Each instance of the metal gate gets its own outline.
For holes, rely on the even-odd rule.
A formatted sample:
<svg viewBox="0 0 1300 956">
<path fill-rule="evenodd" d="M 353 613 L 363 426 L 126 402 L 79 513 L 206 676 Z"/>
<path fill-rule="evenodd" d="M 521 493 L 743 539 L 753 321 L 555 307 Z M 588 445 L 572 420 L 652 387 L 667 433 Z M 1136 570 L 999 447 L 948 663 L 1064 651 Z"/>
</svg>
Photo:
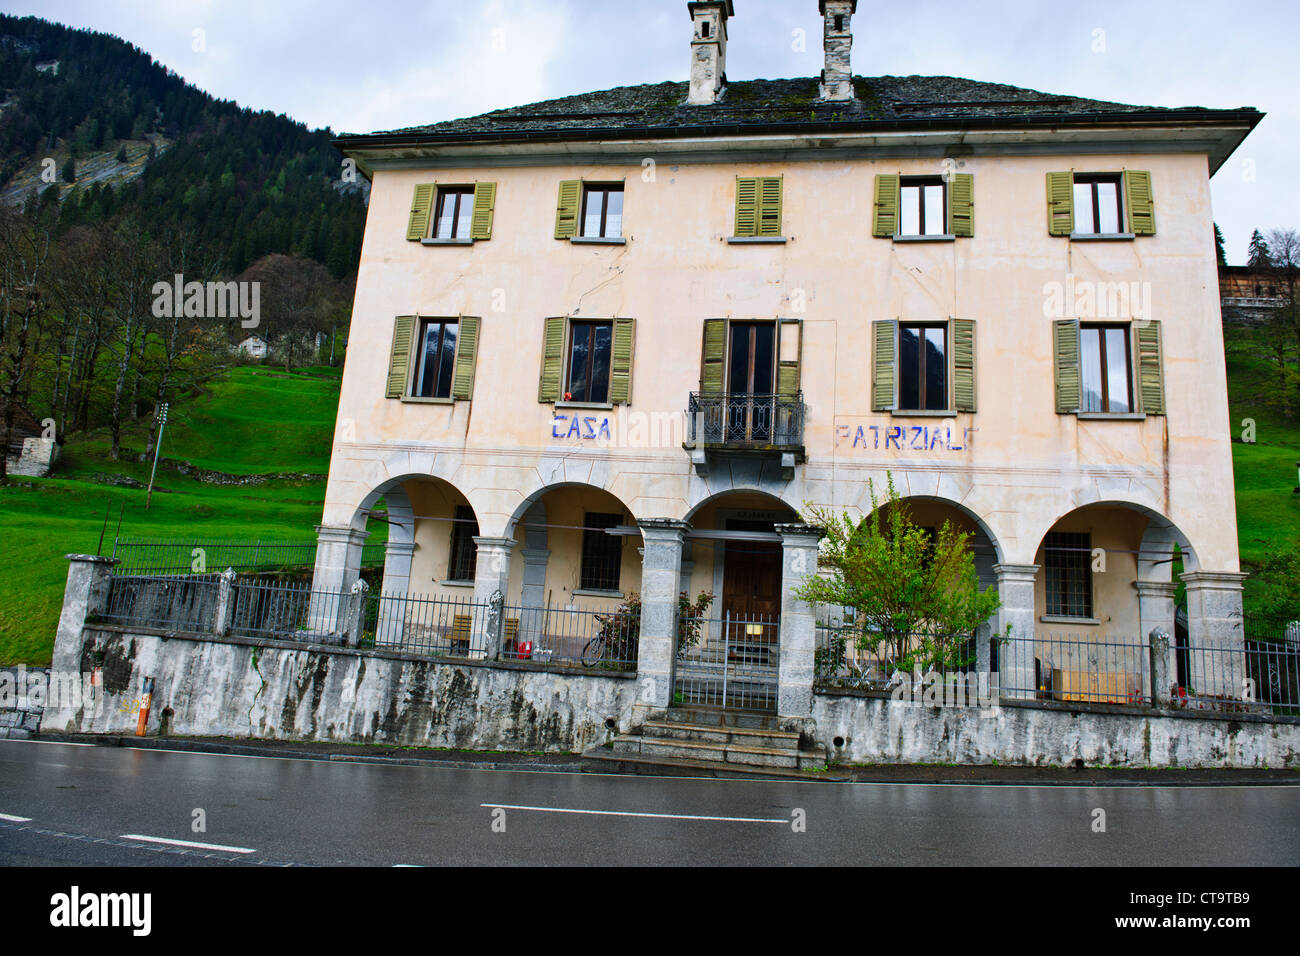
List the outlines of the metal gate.
<svg viewBox="0 0 1300 956">
<path fill-rule="evenodd" d="M 777 687 L 780 643 L 778 618 L 749 617 L 726 613 L 720 618 L 684 618 L 679 628 L 679 641 L 688 644 L 695 638 L 695 643 L 679 653 L 676 663 L 674 685 L 674 703 L 680 705 L 711 706 L 729 709 L 775 713 L 777 708 Z"/>
</svg>

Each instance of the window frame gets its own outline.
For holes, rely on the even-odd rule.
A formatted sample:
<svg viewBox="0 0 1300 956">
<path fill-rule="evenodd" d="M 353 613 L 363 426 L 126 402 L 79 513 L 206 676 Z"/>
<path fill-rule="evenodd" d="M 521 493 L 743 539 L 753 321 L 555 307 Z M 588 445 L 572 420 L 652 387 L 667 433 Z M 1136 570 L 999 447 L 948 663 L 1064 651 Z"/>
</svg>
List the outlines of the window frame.
<svg viewBox="0 0 1300 956">
<path fill-rule="evenodd" d="M 1106 415 L 1129 416 L 1139 413 L 1135 391 L 1136 378 L 1134 366 L 1134 354 L 1131 322 L 1081 322 L 1079 324 L 1079 384 L 1080 390 L 1079 413 L 1085 415 Z M 1110 407 L 1110 376 L 1105 332 L 1114 329 L 1123 333 L 1126 354 L 1123 365 L 1125 370 L 1128 406 L 1127 411 L 1112 411 Z M 1084 407 L 1086 392 L 1084 385 L 1085 353 L 1085 333 L 1089 330 L 1098 330 L 1098 358 L 1101 382 L 1101 410 L 1091 410 Z"/>
<path fill-rule="evenodd" d="M 1126 235 L 1126 214 L 1124 190 L 1124 178 L 1122 173 L 1071 173 L 1071 198 L 1073 206 L 1073 221 L 1071 225 L 1071 235 L 1078 237 L 1113 236 Z M 1112 232 L 1101 231 L 1101 202 L 1097 186 L 1103 183 L 1112 184 L 1115 188 L 1116 222 L 1118 231 Z M 1079 230 L 1079 205 L 1075 199 L 1075 188 L 1081 185 L 1089 185 L 1090 208 L 1094 229 L 1090 231 Z"/>
<path fill-rule="evenodd" d="M 952 353 L 951 330 L 949 322 L 909 322 L 899 321 L 897 325 L 897 341 L 895 347 L 896 400 L 893 414 L 907 415 L 917 413 L 933 414 L 951 412 L 953 408 L 952 383 Z M 926 354 L 924 333 L 919 337 L 921 346 L 918 350 L 918 363 L 914 373 L 918 375 L 918 407 L 908 408 L 902 405 L 904 366 L 902 355 L 902 338 L 905 329 L 917 329 L 923 331 L 937 329 L 942 331 L 944 338 L 943 373 L 945 394 L 941 408 L 927 408 L 925 401 L 925 364 Z"/>
<path fill-rule="evenodd" d="M 562 402 L 605 406 L 610 404 L 609 397 L 612 384 L 614 351 L 614 320 L 576 320 L 570 319 L 567 324 L 564 357 L 564 367 L 563 386 L 560 391 L 560 397 Z M 598 399 L 591 398 L 592 372 L 595 366 L 593 359 L 595 352 L 595 338 L 596 330 L 602 327 L 607 328 L 609 333 L 608 356 L 604 386 L 604 398 Z M 587 397 L 579 397 L 573 394 L 573 370 L 574 346 L 577 340 L 576 333 L 580 326 L 588 328 L 587 375 Z"/>
<path fill-rule="evenodd" d="M 620 589 L 623 542 L 622 536 L 608 534 L 605 529 L 619 526 L 623 521 L 623 513 L 592 512 L 584 511 L 578 591 L 616 592 Z M 588 562 L 596 562 L 595 567 Z"/>
<path fill-rule="evenodd" d="M 579 207 L 577 228 L 574 235 L 581 239 L 605 239 L 610 240 L 623 238 L 622 230 L 623 212 L 619 212 L 619 231 L 617 235 L 610 235 L 608 231 L 609 195 L 614 192 L 625 195 L 624 183 L 604 183 L 583 181 L 581 199 Z M 588 202 L 592 193 L 599 192 L 602 196 L 599 233 L 591 234 L 586 231 Z"/>
<path fill-rule="evenodd" d="M 429 239 L 442 241 L 472 241 L 474 208 L 476 188 L 472 185 L 440 185 L 435 187 L 435 195 L 431 219 Z M 446 199 L 453 196 L 457 199 L 451 223 L 451 234 L 444 236 L 437 234 Z M 470 205 L 466 217 L 466 235 L 458 235 L 458 227 L 461 220 L 461 211 L 462 201 L 467 196 Z"/>
<path fill-rule="evenodd" d="M 440 401 L 452 401 L 455 381 L 457 353 L 459 348 L 460 324 L 459 318 L 420 316 L 417 321 L 416 340 L 418 348 L 412 349 L 411 362 L 414 367 L 409 370 L 407 378 L 407 398 Z M 446 395 L 437 394 L 437 382 L 434 383 L 433 394 L 427 395 L 421 394 L 425 367 L 426 343 L 427 329 L 433 325 L 439 325 L 439 345 L 437 351 L 440 369 L 443 354 L 447 347 L 446 337 L 447 327 L 452 325 L 456 326 L 456 338 L 451 344 L 451 360 L 450 371 L 446 384 Z"/>
<path fill-rule="evenodd" d="M 940 176 L 900 176 L 898 192 L 898 218 L 894 238 L 906 240 L 932 240 L 945 238 L 951 235 L 948 231 L 950 192 L 948 183 Z M 938 186 L 941 190 L 940 214 L 941 218 L 939 232 L 925 232 L 925 187 Z M 921 231 L 914 233 L 903 232 L 904 212 L 904 195 L 907 188 L 918 188 L 918 224 Z"/>
<path fill-rule="evenodd" d="M 478 536 L 479 528 L 472 506 L 468 505 L 456 505 L 453 514 L 453 519 L 449 545 L 447 580 L 452 583 L 467 583 L 475 581 L 476 572 L 477 546 L 473 539 Z M 459 576 L 458 571 L 463 574 L 468 564 L 469 577 Z"/>
<path fill-rule="evenodd" d="M 1048 531 L 1043 542 L 1044 596 L 1044 617 L 1094 621 L 1095 603 L 1094 583 L 1091 568 L 1092 541 L 1090 532 Z M 1072 607 L 1070 591 L 1073 583 L 1082 603 Z M 1079 575 L 1079 580 L 1072 582 L 1066 578 L 1074 574 Z"/>
</svg>

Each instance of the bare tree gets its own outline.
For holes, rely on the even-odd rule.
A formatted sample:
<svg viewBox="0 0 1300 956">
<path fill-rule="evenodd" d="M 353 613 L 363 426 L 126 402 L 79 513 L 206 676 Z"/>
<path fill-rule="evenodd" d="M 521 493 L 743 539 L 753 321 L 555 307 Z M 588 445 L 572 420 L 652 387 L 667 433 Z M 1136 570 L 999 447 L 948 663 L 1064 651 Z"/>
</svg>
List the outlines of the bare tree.
<svg viewBox="0 0 1300 956">
<path fill-rule="evenodd" d="M 0 207 L 0 347 L 3 351 L 3 361 L 0 365 L 0 395 L 3 399 L 3 442 L 0 448 L 0 484 L 8 483 L 7 456 L 13 437 L 18 404 L 28 394 L 36 350 L 31 347 L 34 330 L 47 309 L 43 286 L 51 253 L 52 215 L 36 204 L 26 212 L 6 207 Z"/>
<path fill-rule="evenodd" d="M 1278 337 L 1287 336 L 1296 355 L 1300 357 L 1300 308 L 1296 298 L 1300 291 L 1300 232 L 1294 229 L 1272 229 L 1268 234 L 1267 242 L 1270 264 L 1269 269 L 1276 278 L 1278 292 L 1284 304 L 1270 318 L 1270 332 Z M 1291 407 L 1300 409 L 1300 375 L 1295 375 L 1297 391 Z M 1278 356 L 1279 361 L 1285 364 L 1285 357 Z"/>
<path fill-rule="evenodd" d="M 263 335 L 279 349 L 286 371 L 292 371 L 295 354 L 315 349 L 316 334 L 323 329 L 334 286 L 327 269 L 317 262 L 299 257 L 274 254 L 254 262 L 240 277 L 242 281 L 254 281 L 260 283 L 260 307 L 265 331 Z"/>
</svg>

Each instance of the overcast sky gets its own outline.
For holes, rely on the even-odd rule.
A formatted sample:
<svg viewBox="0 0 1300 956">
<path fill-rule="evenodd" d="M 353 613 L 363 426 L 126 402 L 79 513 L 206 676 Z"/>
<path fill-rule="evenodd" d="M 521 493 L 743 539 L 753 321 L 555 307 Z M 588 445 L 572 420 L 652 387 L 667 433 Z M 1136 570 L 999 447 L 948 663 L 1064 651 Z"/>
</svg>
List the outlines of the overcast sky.
<svg viewBox="0 0 1300 956">
<path fill-rule="evenodd" d="M 685 0 L 373 0 L 333 3 L 315 0 L 0 0 L 0 8 L 121 36 L 212 95 L 337 131 L 366 132 L 421 124 L 559 96 L 616 86 L 687 78 L 690 24 Z M 1215 216 L 1225 235 L 1230 263 L 1243 263 L 1252 228 L 1300 227 L 1300 194 L 1284 178 L 1300 154 L 1300 101 L 1297 97 L 1296 39 L 1300 7 L 1294 0 L 1257 0 L 1251 3 L 1082 0 L 1074 4 L 1028 0 L 916 0 L 892 5 L 866 0 L 854 20 L 853 71 L 863 75 L 947 74 L 1114 101 L 1160 106 L 1255 107 L 1269 114 L 1212 181 Z M 737 16 L 730 21 L 727 73 L 730 80 L 816 75 L 821 67 L 821 29 L 816 0 L 734 0 Z M 798 51 L 796 30 L 806 31 L 805 51 Z"/>
</svg>

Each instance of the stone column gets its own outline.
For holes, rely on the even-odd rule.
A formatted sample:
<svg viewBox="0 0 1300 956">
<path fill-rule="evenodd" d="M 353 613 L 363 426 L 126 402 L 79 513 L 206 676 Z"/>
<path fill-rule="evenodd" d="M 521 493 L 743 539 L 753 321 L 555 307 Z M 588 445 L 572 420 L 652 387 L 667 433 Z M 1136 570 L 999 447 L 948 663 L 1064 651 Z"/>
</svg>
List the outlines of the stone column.
<svg viewBox="0 0 1300 956">
<path fill-rule="evenodd" d="M 1149 632 L 1148 639 L 1151 687 L 1151 699 L 1154 706 L 1163 707 L 1169 706 L 1171 701 L 1171 688 L 1174 681 L 1170 632 L 1158 628 Z"/>
<path fill-rule="evenodd" d="M 410 573 L 413 555 L 416 546 L 413 541 L 399 541 L 389 540 L 385 546 L 385 561 L 383 578 L 379 598 L 379 609 L 376 626 L 376 645 L 400 645 L 404 639 L 405 612 L 410 585 Z"/>
<path fill-rule="evenodd" d="M 815 673 L 815 606 L 795 595 L 795 589 L 807 579 L 817 573 L 819 540 L 825 532 L 819 527 L 799 523 L 795 524 L 777 524 L 774 529 L 782 536 L 783 554 L 781 596 L 781 613 L 779 629 L 780 648 L 778 672 L 777 709 L 779 717 L 811 718 L 813 684 Z"/>
<path fill-rule="evenodd" d="M 230 615 L 234 594 L 234 586 L 237 576 L 233 568 L 228 567 L 219 577 L 218 594 L 214 618 L 213 633 L 219 637 L 223 637 L 230 631 Z"/>
<path fill-rule="evenodd" d="M 497 593 L 504 599 L 508 589 L 511 555 L 516 543 L 515 538 L 475 536 L 476 558 L 474 593 L 474 618 L 470 656 L 477 658 L 496 659 L 501 651 L 502 621 L 488 611 Z"/>
<path fill-rule="evenodd" d="M 633 722 L 642 722 L 652 711 L 661 711 L 671 705 L 677 639 L 680 566 L 684 535 L 691 528 L 688 522 L 669 519 L 648 519 L 639 522 L 643 538 L 642 589 L 642 614 L 638 647 L 638 688 Z"/>
<path fill-rule="evenodd" d="M 1243 682 L 1246 677 L 1244 635 L 1242 615 L 1242 588 L 1246 574 L 1226 572 L 1194 571 L 1181 575 L 1186 587 L 1188 614 L 1188 642 L 1191 672 L 1190 682 L 1197 695 L 1222 695 L 1240 699 L 1243 695 Z"/>
<path fill-rule="evenodd" d="M 1177 586 L 1173 582 L 1138 580 L 1132 583 L 1138 594 L 1139 614 L 1139 633 L 1152 640 L 1157 632 L 1164 634 L 1168 643 L 1172 643 L 1172 636 L 1175 632 L 1175 598 Z M 1154 698 L 1159 689 L 1167 696 L 1172 677 L 1165 681 L 1166 686 L 1158 688 L 1154 682 L 1156 675 L 1153 669 L 1149 675 L 1153 680 L 1153 685 L 1145 690 Z M 1154 650 L 1154 645 L 1148 644 Z"/>
<path fill-rule="evenodd" d="M 85 702 L 82 694 L 76 693 L 90 677 L 81 673 L 85 623 L 88 618 L 106 609 L 112 568 L 118 561 L 109 557 L 78 554 L 68 554 L 67 558 L 70 563 L 61 613 L 56 632 L 50 674 L 50 692 L 47 697 L 43 721 L 47 728 L 59 731 L 79 729 L 74 725 Z"/>
<path fill-rule="evenodd" d="M 309 611 L 309 627 L 311 631 L 325 635 L 338 633 L 344 625 L 343 619 L 347 604 L 346 598 L 352 586 L 359 577 L 363 544 L 370 533 L 349 527 L 317 526 L 318 540 L 312 586 L 313 590 Z"/>
<path fill-rule="evenodd" d="M 1039 565 L 996 564 L 993 569 L 997 577 L 998 590 L 1002 603 L 996 618 L 996 637 L 1008 636 L 1007 629 L 1010 625 L 1010 640 L 999 645 L 999 691 L 1002 698 L 1035 698 L 1037 688 L 1034 681 L 1035 643 L 1035 581 Z"/>
</svg>

